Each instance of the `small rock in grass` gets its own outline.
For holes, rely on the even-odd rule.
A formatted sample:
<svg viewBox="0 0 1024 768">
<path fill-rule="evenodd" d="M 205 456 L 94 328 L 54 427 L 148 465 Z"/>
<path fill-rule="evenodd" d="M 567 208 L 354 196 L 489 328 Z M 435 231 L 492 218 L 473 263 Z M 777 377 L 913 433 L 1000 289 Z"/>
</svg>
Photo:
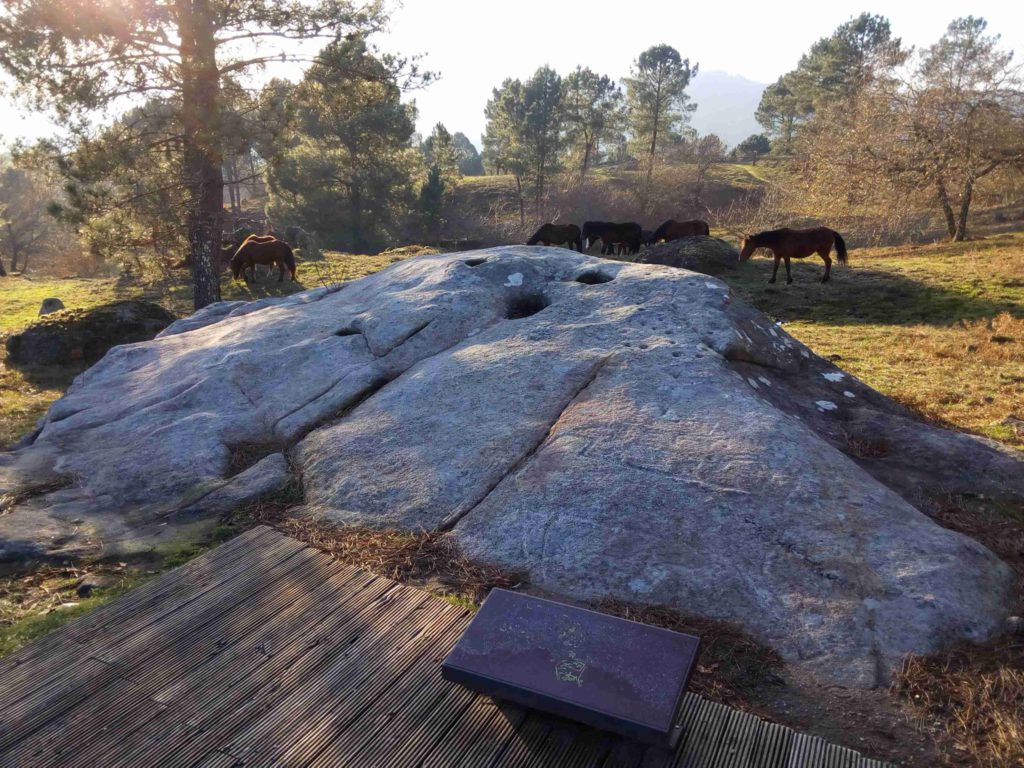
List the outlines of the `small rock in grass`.
<svg viewBox="0 0 1024 768">
<path fill-rule="evenodd" d="M 110 588 L 116 584 L 116 580 L 112 577 L 108 575 L 100 573 L 92 573 L 84 575 L 77 580 L 75 584 L 76 594 L 80 597 L 87 597 L 91 595 L 94 590 Z"/>
<path fill-rule="evenodd" d="M 59 298 L 47 298 L 42 301 L 38 315 L 43 316 L 65 309 L 65 306 Z"/>
</svg>

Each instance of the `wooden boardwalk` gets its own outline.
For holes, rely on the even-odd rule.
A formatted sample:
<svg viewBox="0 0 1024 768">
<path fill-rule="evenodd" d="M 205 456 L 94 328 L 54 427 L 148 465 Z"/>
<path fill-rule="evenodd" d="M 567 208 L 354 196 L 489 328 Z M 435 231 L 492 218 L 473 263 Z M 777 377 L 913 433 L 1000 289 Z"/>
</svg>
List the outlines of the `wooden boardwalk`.
<svg viewBox="0 0 1024 768">
<path fill-rule="evenodd" d="M 0 661 L 0 767 L 15 768 L 42 766 L 213 768 L 269 766 L 494 766 L 750 768 L 875 768 L 883 765 L 853 752 L 688 694 L 683 714 L 687 735 L 674 755 L 480 696 L 440 678 L 440 663 L 471 618 L 467 612 L 421 591 L 338 564 L 325 554 L 261 526 L 177 569 L 165 574 Z"/>
</svg>

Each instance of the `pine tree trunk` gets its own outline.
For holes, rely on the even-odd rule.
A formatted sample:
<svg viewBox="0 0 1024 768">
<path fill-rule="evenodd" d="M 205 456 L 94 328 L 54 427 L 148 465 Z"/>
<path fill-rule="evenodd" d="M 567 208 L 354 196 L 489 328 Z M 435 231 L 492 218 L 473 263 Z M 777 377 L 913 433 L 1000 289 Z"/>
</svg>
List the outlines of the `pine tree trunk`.
<svg viewBox="0 0 1024 768">
<path fill-rule="evenodd" d="M 352 220 L 352 228 L 353 236 L 352 241 L 353 247 L 353 251 L 357 253 L 362 253 L 366 251 L 363 231 L 361 191 L 358 186 L 353 186 L 350 195 L 350 208 Z"/>
<path fill-rule="evenodd" d="M 194 296 L 194 308 L 198 309 L 220 300 L 220 243 L 223 231 L 223 197 L 224 183 L 219 131 L 219 73 L 216 61 L 216 43 L 214 38 L 213 15 L 209 0 L 192 0 L 188 2 L 179 1 L 180 14 L 179 27 L 182 43 L 182 105 L 184 136 L 183 173 L 188 195 L 187 230 Z"/>
<path fill-rule="evenodd" d="M 18 264 L 19 250 L 18 241 L 11 222 L 7 222 L 6 226 L 8 231 L 8 237 L 10 245 L 10 271 L 13 273 L 18 271 Z"/>
<path fill-rule="evenodd" d="M 517 174 L 515 177 L 518 201 L 519 201 L 519 206 L 520 222 L 521 226 L 525 226 L 525 211 L 521 180 L 520 176 Z"/>
<path fill-rule="evenodd" d="M 580 177 L 579 186 L 582 190 L 584 183 L 585 176 L 589 166 L 590 157 L 592 152 L 592 141 L 588 140 L 586 142 L 585 149 L 580 172 Z"/>
</svg>

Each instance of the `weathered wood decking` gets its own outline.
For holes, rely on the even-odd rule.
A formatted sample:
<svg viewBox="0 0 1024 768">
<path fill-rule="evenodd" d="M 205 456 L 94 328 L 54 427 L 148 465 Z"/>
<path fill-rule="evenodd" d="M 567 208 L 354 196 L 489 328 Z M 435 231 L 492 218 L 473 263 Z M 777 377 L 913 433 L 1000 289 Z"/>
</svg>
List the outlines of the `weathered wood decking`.
<svg viewBox="0 0 1024 768">
<path fill-rule="evenodd" d="M 688 694 L 684 712 L 687 735 L 674 755 L 483 697 L 441 679 L 440 663 L 469 621 L 467 612 L 423 592 L 337 564 L 329 556 L 262 526 L 151 582 L 0 661 L 0 766 L 23 768 L 38 766 L 228 768 L 232 766 L 590 766 L 720 768 L 869 768 L 883 765 L 850 751 Z"/>
</svg>

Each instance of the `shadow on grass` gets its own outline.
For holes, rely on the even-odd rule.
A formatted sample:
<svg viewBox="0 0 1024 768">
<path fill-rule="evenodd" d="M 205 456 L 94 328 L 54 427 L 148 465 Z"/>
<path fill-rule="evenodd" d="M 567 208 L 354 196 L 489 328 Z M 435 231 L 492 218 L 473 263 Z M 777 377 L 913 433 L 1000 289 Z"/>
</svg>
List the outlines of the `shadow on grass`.
<svg viewBox="0 0 1024 768">
<path fill-rule="evenodd" d="M 994 275 L 989 285 L 968 278 L 948 285 L 920 281 L 898 272 L 853 264 L 849 269 L 833 265 L 831 282 L 822 284 L 823 266 L 821 262 L 793 262 L 793 284 L 785 284 L 784 267 L 780 267 L 777 284 L 768 284 L 774 262 L 769 258 L 752 260 L 740 267 L 719 272 L 716 276 L 726 281 L 742 299 L 779 321 L 801 320 L 832 325 L 928 325 L 947 326 L 957 321 L 991 318 L 1005 311 L 1016 317 L 1024 317 L 1024 292 L 992 288 L 1015 289 L 1014 285 L 1000 281 Z"/>
</svg>

